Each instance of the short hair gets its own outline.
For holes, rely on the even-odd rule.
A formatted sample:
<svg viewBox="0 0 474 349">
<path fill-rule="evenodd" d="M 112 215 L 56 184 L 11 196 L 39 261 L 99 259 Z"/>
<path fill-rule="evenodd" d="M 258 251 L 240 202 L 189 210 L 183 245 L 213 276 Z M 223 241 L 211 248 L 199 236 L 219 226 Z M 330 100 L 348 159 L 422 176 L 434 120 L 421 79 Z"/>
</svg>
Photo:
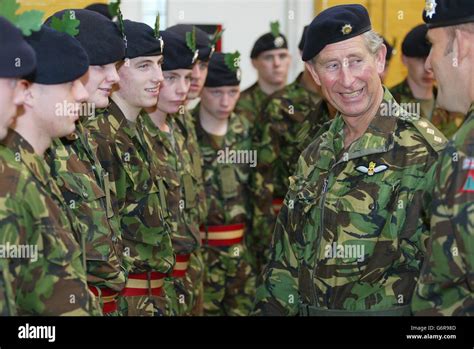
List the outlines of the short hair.
<svg viewBox="0 0 474 349">
<path fill-rule="evenodd" d="M 448 35 L 449 38 L 444 54 L 447 55 L 452 52 L 454 46 L 455 32 L 457 30 L 463 31 L 467 32 L 471 34 L 474 34 L 474 23 L 470 22 L 472 23 L 467 23 L 451 26 L 444 27 L 445 30 Z"/>
</svg>

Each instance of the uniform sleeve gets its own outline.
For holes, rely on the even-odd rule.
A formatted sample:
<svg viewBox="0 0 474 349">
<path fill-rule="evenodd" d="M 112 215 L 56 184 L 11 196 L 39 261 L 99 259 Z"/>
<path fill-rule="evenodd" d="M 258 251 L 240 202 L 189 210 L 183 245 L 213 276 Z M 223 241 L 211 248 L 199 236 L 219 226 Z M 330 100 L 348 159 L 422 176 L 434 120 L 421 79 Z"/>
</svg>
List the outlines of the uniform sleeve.
<svg viewBox="0 0 474 349">
<path fill-rule="evenodd" d="M 474 193 L 471 188 L 466 187 L 470 178 L 474 179 L 470 170 L 463 168 L 465 157 L 450 145 L 443 154 L 436 168 L 434 193 L 432 199 L 431 235 L 427 243 L 427 253 L 415 293 L 412 308 L 415 315 L 433 316 L 448 315 L 461 315 L 474 314 L 473 282 L 473 251 L 472 247 L 473 235 L 472 227 L 473 223 L 472 213 L 474 206 Z"/>
<path fill-rule="evenodd" d="M 297 175 L 290 178 L 290 189 L 285 198 L 283 206 L 279 214 L 273 235 L 270 252 L 271 256 L 270 260 L 263 273 L 262 283 L 257 289 L 254 313 L 256 315 L 271 316 L 293 316 L 298 314 L 298 307 L 300 300 L 298 281 L 298 261 L 297 254 L 295 250 L 296 243 L 295 238 L 295 228 L 301 220 L 301 214 L 299 210 L 295 208 L 294 204 L 297 192 L 294 186 L 295 180 L 300 172 L 301 165 L 304 160 L 300 157 L 297 173 Z"/>
</svg>

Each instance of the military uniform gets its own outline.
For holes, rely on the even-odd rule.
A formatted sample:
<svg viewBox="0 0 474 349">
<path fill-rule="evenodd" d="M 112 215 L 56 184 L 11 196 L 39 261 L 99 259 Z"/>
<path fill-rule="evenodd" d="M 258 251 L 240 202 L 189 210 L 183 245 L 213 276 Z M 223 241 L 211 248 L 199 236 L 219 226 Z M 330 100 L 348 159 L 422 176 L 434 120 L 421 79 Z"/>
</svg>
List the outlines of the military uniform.
<svg viewBox="0 0 474 349">
<path fill-rule="evenodd" d="M 249 136 L 250 124 L 248 120 L 236 114 L 231 114 L 226 135 L 220 139 L 209 134 L 203 129 L 198 120 L 199 104 L 194 112 L 196 119 L 196 130 L 199 144 L 204 160 L 203 172 L 209 212 L 205 225 L 201 229 L 204 248 L 204 259 L 206 267 L 206 275 L 204 285 L 204 315 L 248 315 L 251 310 L 255 289 L 255 275 L 250 263 L 250 256 L 244 241 L 244 236 L 249 230 L 250 195 L 248 191 L 250 168 L 248 164 L 230 165 L 218 162 L 218 152 L 227 149 L 235 151 L 240 150 L 251 150 L 251 140 Z"/>
<path fill-rule="evenodd" d="M 77 241 L 81 241 L 80 232 L 77 228 L 75 219 L 63 199 L 61 193 L 50 176 L 47 165 L 34 151 L 30 144 L 12 129 L 0 148 L 0 157 L 3 164 L 0 184 L 2 220 L 0 235 L 3 241 L 10 241 L 18 233 L 20 243 L 37 247 L 37 260 L 10 259 L 9 269 L 14 277 L 13 290 L 19 315 L 100 315 L 94 296 L 88 291 L 84 261 L 82 257 L 81 248 Z"/>
<path fill-rule="evenodd" d="M 120 219 L 124 249 L 124 254 L 131 257 L 133 265 L 125 288 L 122 293 L 126 300 L 128 315 L 161 315 L 165 313 L 168 302 L 162 292 L 163 280 L 165 276 L 172 268 L 175 261 L 170 238 L 172 228 L 171 218 L 166 209 L 166 204 L 164 183 L 150 156 L 151 147 L 143 141 L 143 136 L 135 124 L 128 121 L 115 103 L 111 101 L 110 106 L 104 110 L 97 110 L 96 115 L 88 119 L 83 125 L 90 131 L 91 137 L 97 144 L 96 155 L 105 171 L 109 174 L 109 180 L 115 189 L 114 198 L 117 202 Z"/>
<path fill-rule="evenodd" d="M 474 190 L 474 103 L 468 112 L 465 123 L 448 144 L 436 166 L 434 177 L 436 183 L 433 196 L 431 224 L 431 234 L 428 244 L 427 256 L 422 269 L 413 302 L 413 310 L 416 315 L 445 315 L 449 316 L 474 315 L 474 279 L 473 275 L 474 265 L 473 251 L 474 231 L 472 227 L 473 220 Z"/>
<path fill-rule="evenodd" d="M 237 114 L 245 116 L 249 121 L 253 124 L 260 113 L 266 101 L 269 96 L 261 89 L 257 81 L 251 86 L 246 89 L 247 90 L 242 91 L 238 102 L 235 111 Z"/>
<path fill-rule="evenodd" d="M 66 202 L 78 220 L 86 248 L 87 273 L 89 287 L 94 294 L 102 300 L 104 314 L 118 315 L 117 299 L 125 284 L 126 278 L 126 272 L 123 261 L 123 250 L 118 213 L 114 213 L 111 196 L 112 190 L 110 186 L 108 175 L 103 169 L 92 148 L 89 144 L 94 144 L 87 130 L 78 121 L 76 132 L 62 140 L 56 139 L 47 154 L 47 158 L 54 178 Z"/>
<path fill-rule="evenodd" d="M 294 82 L 288 85 L 282 90 L 275 93 L 271 96 L 254 124 L 253 141 L 258 153 L 258 159 L 257 170 L 252 181 L 255 199 L 252 231 L 247 240 L 249 249 L 256 260 L 255 266 L 259 275 L 266 262 L 275 220 L 288 188 L 288 177 L 293 174 L 296 166 L 296 159 L 312 140 L 323 124 L 331 119 L 326 103 L 322 101 L 320 96 L 306 89 L 301 82 L 302 72 Z"/>
<path fill-rule="evenodd" d="M 410 303 L 425 251 L 425 244 L 429 234 L 426 212 L 423 208 L 429 200 L 429 194 L 433 183 L 424 177 L 445 145 L 445 138 L 428 122 L 414 117 L 383 116 L 384 105 L 397 105 L 386 89 L 383 103 L 365 133 L 344 150 L 343 120 L 339 112 L 327 128 L 301 155 L 295 175 L 290 178 L 290 185 L 277 221 L 272 244 L 272 255 L 263 277 L 263 283 L 257 291 L 256 312 L 265 315 L 398 315 L 410 315 Z"/>
<path fill-rule="evenodd" d="M 404 81 L 390 89 L 390 91 L 398 103 L 404 103 L 417 105 L 421 105 L 420 112 L 421 112 L 421 116 L 431 121 L 447 138 L 451 138 L 464 120 L 464 115 L 457 113 L 449 113 L 435 105 L 436 101 L 435 100 L 429 101 L 425 101 L 414 98 L 406 78 Z M 422 107 L 428 102 L 427 108 Z M 434 94 L 436 97 L 436 89 L 434 89 Z"/>
<path fill-rule="evenodd" d="M 32 47 L 29 46 L 24 39 L 20 30 L 6 19 L 0 16 L 0 45 L 9 49 L 5 50 L 0 57 L 0 78 L 5 79 L 21 77 L 31 73 L 36 68 L 36 55 Z M 10 269 L 10 260 L 2 256 L 0 259 L 0 316 L 4 316 L 17 315 L 17 308 L 15 302 L 15 296 L 13 292 L 14 274 Z M 6 246 L 7 242 L 13 245 L 20 245 L 20 234 L 18 234 L 18 229 L 10 230 L 5 228 L 0 230 L 0 246 Z M 11 197 L 8 193 L 11 188 L 8 182 L 6 188 L 2 183 L 3 176 L 0 180 L 0 190 L 2 194 L 0 197 L 0 212 L 4 212 L 6 207 Z M 1 168 L 8 169 L 8 164 L 0 157 Z M 19 66 L 14 66 L 15 58 L 21 60 L 22 64 Z M 0 105 L 2 112 L 4 106 Z"/>
</svg>

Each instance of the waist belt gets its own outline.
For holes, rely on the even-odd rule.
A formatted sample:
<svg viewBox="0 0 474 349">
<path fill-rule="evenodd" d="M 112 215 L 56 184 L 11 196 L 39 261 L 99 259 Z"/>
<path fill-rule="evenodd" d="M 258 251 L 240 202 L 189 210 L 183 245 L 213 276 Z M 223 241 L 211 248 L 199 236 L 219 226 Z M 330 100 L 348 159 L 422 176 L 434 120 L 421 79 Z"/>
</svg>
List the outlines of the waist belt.
<svg viewBox="0 0 474 349">
<path fill-rule="evenodd" d="M 364 310 L 352 311 L 348 310 L 326 309 L 321 308 L 305 304 L 301 304 L 299 308 L 299 312 L 300 316 L 411 316 L 410 305 L 399 306 L 390 309 L 380 310 Z"/>
<path fill-rule="evenodd" d="M 272 200 L 272 204 L 273 212 L 276 214 L 274 215 L 278 215 L 283 205 L 284 199 L 282 198 L 276 198 Z"/>
<path fill-rule="evenodd" d="M 102 287 L 104 288 L 88 285 L 89 289 L 95 296 L 100 298 L 103 304 L 102 309 L 104 314 L 115 312 L 117 309 L 117 298 L 119 293 L 107 287 Z"/>
<path fill-rule="evenodd" d="M 126 286 L 122 292 L 122 296 L 140 296 L 149 295 L 162 296 L 162 288 L 164 281 L 165 274 L 158 272 L 146 272 L 144 273 L 137 273 L 129 274 Z"/>
<path fill-rule="evenodd" d="M 239 224 L 223 225 L 219 225 L 209 226 L 205 227 L 201 226 L 200 229 L 202 241 L 206 244 L 212 246 L 230 246 L 242 242 L 245 228 L 245 224 L 241 223 Z"/>
<path fill-rule="evenodd" d="M 185 276 L 187 269 L 189 264 L 190 254 L 183 254 L 181 255 L 176 255 L 176 263 L 171 274 L 172 277 L 176 278 L 180 278 Z"/>
</svg>

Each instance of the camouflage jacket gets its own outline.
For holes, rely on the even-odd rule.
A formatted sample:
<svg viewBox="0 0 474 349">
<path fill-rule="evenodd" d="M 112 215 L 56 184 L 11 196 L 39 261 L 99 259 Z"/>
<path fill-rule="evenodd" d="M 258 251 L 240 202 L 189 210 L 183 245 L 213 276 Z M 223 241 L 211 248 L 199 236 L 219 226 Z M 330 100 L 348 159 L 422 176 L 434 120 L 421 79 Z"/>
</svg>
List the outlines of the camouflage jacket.
<svg viewBox="0 0 474 349">
<path fill-rule="evenodd" d="M 112 200 L 116 200 L 120 219 L 124 249 L 124 254 L 132 258 L 133 262 L 133 273 L 156 271 L 164 273 L 170 271 L 175 262 L 170 236 L 173 225 L 169 223 L 170 216 L 165 208 L 166 204 L 164 183 L 151 158 L 153 154 L 151 145 L 146 143 L 137 127 L 128 121 L 115 103 L 112 101 L 107 109 L 97 111 L 95 116 L 88 119 L 83 125 L 90 131 L 91 138 L 97 143 L 96 155 L 103 168 L 109 175 L 109 180 L 112 184 Z"/>
<path fill-rule="evenodd" d="M 61 193 L 50 176 L 48 166 L 45 161 L 35 154 L 30 144 L 15 131 L 11 130 L 0 148 L 0 157 L 2 173 L 0 177 L 1 217 L 0 241 L 37 247 L 37 258 L 24 259 L 10 258 L 9 269 L 14 278 L 12 287 L 19 315 L 78 315 L 101 314 L 94 297 L 87 288 L 85 266 L 80 246 L 77 241 L 81 241 L 76 221 L 63 200 Z"/>
<path fill-rule="evenodd" d="M 189 212 L 197 207 L 199 199 L 198 193 L 195 187 L 197 179 L 193 178 L 192 171 L 185 171 L 186 167 L 192 168 L 183 158 L 183 150 L 185 143 L 184 137 L 178 132 L 173 131 L 176 126 L 171 116 L 167 116 L 167 123 L 170 129 L 169 133 L 160 130 L 154 123 L 150 117 L 146 112 L 142 112 L 139 122 L 145 136 L 150 138 L 150 142 L 152 142 L 158 164 L 159 170 L 164 180 L 167 191 L 167 205 L 170 212 L 174 217 L 177 227 L 171 237 L 175 253 L 180 254 L 190 254 L 200 246 L 199 222 L 192 220 L 193 216 L 189 217 Z"/>
<path fill-rule="evenodd" d="M 268 97 L 268 95 L 263 92 L 259 86 L 257 81 L 251 86 L 246 89 L 247 90 L 242 91 L 239 99 L 234 111 L 236 114 L 245 116 L 249 121 L 253 124 L 263 108 L 264 104 Z"/>
<path fill-rule="evenodd" d="M 326 103 L 322 101 L 320 96 L 307 90 L 301 83 L 302 73 L 297 79 L 282 90 L 271 95 L 262 111 L 257 117 L 253 127 L 253 142 L 258 154 L 258 161 L 257 170 L 252 173 L 252 189 L 255 197 L 253 217 L 253 232 L 257 236 L 249 236 L 249 248 L 255 248 L 259 246 L 258 254 L 262 254 L 264 250 L 268 250 L 275 221 L 275 214 L 272 208 L 272 199 L 283 198 L 288 190 L 288 178 L 296 170 L 296 160 L 301 153 L 310 143 L 323 124 L 331 119 Z M 260 263 L 266 264 L 265 260 Z"/>
<path fill-rule="evenodd" d="M 450 113 L 440 108 L 435 106 L 430 114 L 426 115 L 421 109 L 421 116 L 426 118 L 432 122 L 447 138 L 451 138 L 464 120 L 464 115 L 457 113 Z M 398 103 L 421 103 L 421 101 L 415 98 L 408 84 L 407 78 L 404 81 L 390 89 L 390 91 Z M 434 95 L 437 96 L 437 89 L 434 87 Z"/>
<path fill-rule="evenodd" d="M 14 277 L 9 269 L 9 258 L 0 257 L 0 316 L 13 316 L 17 315 L 17 308 L 15 304 L 15 299 L 12 288 L 14 283 Z M 3 247 L 6 243 L 6 236 L 3 236 L 3 233 L 0 233 L 0 242 Z M 16 240 L 14 244 L 19 245 L 18 236 L 15 232 L 12 237 L 11 234 L 8 239 L 12 238 Z"/>
<path fill-rule="evenodd" d="M 201 151 L 199 147 L 195 126 L 196 122 L 195 115 L 185 108 L 182 113 L 171 114 L 170 121 L 173 131 L 173 135 L 177 142 L 177 146 L 182 146 L 181 151 L 183 164 L 181 169 L 185 175 L 190 176 L 192 180 L 192 185 L 187 185 L 190 189 L 188 190 L 189 196 L 188 212 L 186 217 L 190 225 L 200 224 L 204 223 L 208 214 L 208 209 L 206 197 L 206 193 L 204 188 L 202 168 L 203 162 Z M 194 202 L 194 190 L 199 201 Z M 193 112 L 197 109 L 194 107 Z"/>
<path fill-rule="evenodd" d="M 217 141 L 215 137 L 206 132 L 201 125 L 198 116 L 199 106 L 195 109 L 196 121 L 196 133 L 204 161 L 203 174 L 209 212 L 206 222 L 207 225 L 223 225 L 241 223 L 249 224 L 250 210 L 250 198 L 248 189 L 250 168 L 249 163 L 228 163 L 233 160 L 240 160 L 237 156 L 239 150 L 249 153 L 251 149 L 250 123 L 245 117 L 232 113 L 230 117 L 226 135 L 221 138 L 222 142 Z"/>
<path fill-rule="evenodd" d="M 71 135 L 60 140 L 56 139 L 46 156 L 52 174 L 62 194 L 65 201 L 77 218 L 86 244 L 86 252 L 88 283 L 97 287 L 107 287 L 120 292 L 125 285 L 125 276 L 122 264 L 123 249 L 118 214 L 114 214 L 111 198 L 111 190 L 107 173 L 103 169 L 93 150 L 93 141 L 84 126 L 79 122 L 76 127 L 76 131 Z"/>
<path fill-rule="evenodd" d="M 428 235 L 428 212 L 424 209 L 433 183 L 424 176 L 436 160 L 446 141 L 442 134 L 427 121 L 419 120 L 415 116 L 399 117 L 397 111 L 399 107 L 386 89 L 380 108 L 365 133 L 344 150 L 344 121 L 339 112 L 323 133 L 312 142 L 299 159 L 296 173 L 290 179 L 289 189 L 278 217 L 272 243 L 272 255 L 263 275 L 263 284 L 257 289 L 256 312 L 265 315 L 296 315 L 308 305 L 317 309 L 348 311 L 380 310 L 385 311 L 409 306 L 425 250 L 424 245 Z M 387 112 L 386 105 L 394 106 L 393 110 Z"/>
<path fill-rule="evenodd" d="M 466 121 L 449 143 L 438 162 L 434 176 L 436 184 L 434 190 L 432 207 L 431 232 L 427 254 L 421 273 L 414 299 L 412 309 L 416 315 L 446 315 L 451 316 L 474 315 L 474 230 L 473 226 L 474 218 L 474 103 L 467 115 Z"/>
</svg>

